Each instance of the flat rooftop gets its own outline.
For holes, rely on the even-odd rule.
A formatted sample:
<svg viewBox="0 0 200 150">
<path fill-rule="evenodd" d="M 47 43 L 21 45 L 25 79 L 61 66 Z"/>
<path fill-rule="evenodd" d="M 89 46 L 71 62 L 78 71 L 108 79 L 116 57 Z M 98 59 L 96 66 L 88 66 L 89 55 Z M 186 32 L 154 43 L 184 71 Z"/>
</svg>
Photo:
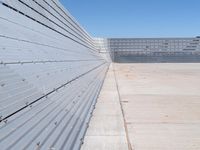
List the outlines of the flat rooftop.
<svg viewBox="0 0 200 150">
<path fill-rule="evenodd" d="M 129 150 L 133 149 L 136 150 L 200 150 L 200 103 L 200 63 L 151 63 L 153 64 L 140 63 L 136 64 L 132 63 L 113 63 L 111 65 L 106 78 L 90 123 L 87 131 L 82 150 Z"/>
</svg>

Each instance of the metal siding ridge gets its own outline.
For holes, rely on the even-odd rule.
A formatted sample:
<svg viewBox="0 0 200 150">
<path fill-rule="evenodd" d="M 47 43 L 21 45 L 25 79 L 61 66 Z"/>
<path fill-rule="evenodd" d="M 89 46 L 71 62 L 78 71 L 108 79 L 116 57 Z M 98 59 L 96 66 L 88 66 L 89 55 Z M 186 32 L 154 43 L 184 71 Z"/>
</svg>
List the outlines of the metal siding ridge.
<svg viewBox="0 0 200 150">
<path fill-rule="evenodd" d="M 55 147 L 59 149 L 70 149 L 79 150 L 81 144 L 91 116 L 108 67 L 107 61 L 97 52 L 92 39 L 74 19 L 68 12 L 65 12 L 59 2 L 50 1 L 50 0 L 37 3 L 31 0 L 27 1 L 4 0 L 0 0 L 0 27 L 3 29 L 0 34 L 0 120 L 0 146 L 2 150 L 18 149 L 23 150 L 42 149 L 46 150 Z M 66 32 L 71 32 L 77 37 L 74 38 Z M 64 28 L 66 23 L 70 28 L 61 29 L 60 27 Z"/>
</svg>

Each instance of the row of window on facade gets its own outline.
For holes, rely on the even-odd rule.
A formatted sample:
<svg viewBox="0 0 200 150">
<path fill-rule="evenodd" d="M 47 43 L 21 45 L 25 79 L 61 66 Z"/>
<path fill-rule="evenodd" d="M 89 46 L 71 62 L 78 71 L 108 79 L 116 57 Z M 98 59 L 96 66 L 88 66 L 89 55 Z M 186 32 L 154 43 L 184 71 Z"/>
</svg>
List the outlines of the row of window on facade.
<svg viewBox="0 0 200 150">
<path fill-rule="evenodd" d="M 199 45 L 200 43 L 194 42 L 190 42 L 192 41 L 188 42 L 173 42 L 167 43 L 163 42 L 165 43 L 161 42 L 111 42 L 110 45 L 189 45 L 187 44 L 195 45 Z"/>
</svg>

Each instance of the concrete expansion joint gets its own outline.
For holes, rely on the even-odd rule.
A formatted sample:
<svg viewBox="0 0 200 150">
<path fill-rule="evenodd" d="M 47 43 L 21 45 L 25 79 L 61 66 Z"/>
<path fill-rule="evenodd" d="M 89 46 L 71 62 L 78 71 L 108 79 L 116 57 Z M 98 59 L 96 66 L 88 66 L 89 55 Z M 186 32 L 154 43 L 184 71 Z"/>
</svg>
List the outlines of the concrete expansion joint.
<svg viewBox="0 0 200 150">
<path fill-rule="evenodd" d="M 114 64 L 111 65 L 114 67 L 112 67 L 114 75 L 115 82 L 117 90 L 118 96 L 119 100 L 118 98 L 120 105 L 120 107 L 122 114 L 124 124 L 124 128 L 125 130 L 126 136 L 128 147 L 129 150 L 133 150 L 130 140 L 128 132 L 128 128 L 126 123 L 128 122 L 126 121 L 123 107 L 121 99 L 121 95 L 120 95 L 118 83 L 115 70 Z"/>
</svg>

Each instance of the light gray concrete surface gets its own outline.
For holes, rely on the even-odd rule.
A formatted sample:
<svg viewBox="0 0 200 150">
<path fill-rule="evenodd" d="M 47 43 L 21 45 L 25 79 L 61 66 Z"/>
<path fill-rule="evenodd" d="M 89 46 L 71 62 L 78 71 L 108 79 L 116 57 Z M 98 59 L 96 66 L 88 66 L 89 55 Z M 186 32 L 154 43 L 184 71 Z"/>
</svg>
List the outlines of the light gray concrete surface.
<svg viewBox="0 0 200 150">
<path fill-rule="evenodd" d="M 120 105 L 113 73 L 111 68 L 109 71 L 100 96 L 92 119 L 82 149 L 87 150 L 121 150 L 128 149 L 127 143 L 127 139 L 129 139 L 131 144 L 131 149 L 136 150 L 200 150 L 200 70 L 200 64 L 185 63 L 183 64 L 179 63 L 163 64 L 165 63 L 155 64 L 126 64 L 114 64 L 114 68 L 120 95 L 120 99 L 122 106 L 121 108 Z M 124 113 L 125 127 L 123 124 L 123 116 L 121 110 L 122 107 Z M 126 138 L 125 126 L 127 127 L 128 133 L 128 138 Z"/>
<path fill-rule="evenodd" d="M 123 117 L 121 109 L 120 104 L 119 98 L 115 81 L 113 69 L 111 65 L 107 75 L 101 92 L 95 109 L 89 127 L 88 131 L 87 131 L 83 146 L 82 145 L 82 150 L 128 150 L 128 148 L 125 130 L 124 125 Z"/>
<path fill-rule="evenodd" d="M 124 111 L 130 140 L 131 141 L 132 149 L 139 150 L 200 150 L 200 75 L 200 64 L 178 64 L 172 63 L 170 64 L 115 64 L 116 75 Z"/>
</svg>

